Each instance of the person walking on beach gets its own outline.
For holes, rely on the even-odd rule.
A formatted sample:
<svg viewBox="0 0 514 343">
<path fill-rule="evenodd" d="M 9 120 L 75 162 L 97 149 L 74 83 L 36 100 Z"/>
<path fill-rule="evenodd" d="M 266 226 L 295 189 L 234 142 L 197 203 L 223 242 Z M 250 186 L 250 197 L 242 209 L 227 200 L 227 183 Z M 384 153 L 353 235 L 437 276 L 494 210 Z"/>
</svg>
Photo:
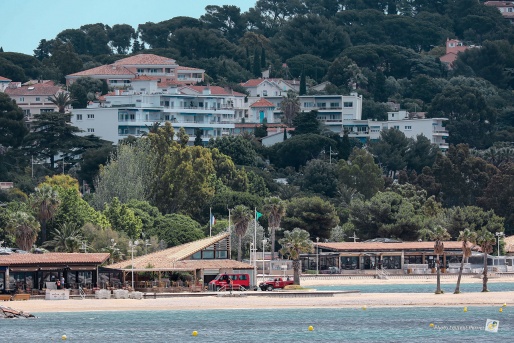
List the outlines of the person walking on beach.
<svg viewBox="0 0 514 343">
<path fill-rule="evenodd" d="M 65 279 L 63 275 L 60 280 L 61 282 L 61 288 L 64 289 L 65 289 Z"/>
</svg>

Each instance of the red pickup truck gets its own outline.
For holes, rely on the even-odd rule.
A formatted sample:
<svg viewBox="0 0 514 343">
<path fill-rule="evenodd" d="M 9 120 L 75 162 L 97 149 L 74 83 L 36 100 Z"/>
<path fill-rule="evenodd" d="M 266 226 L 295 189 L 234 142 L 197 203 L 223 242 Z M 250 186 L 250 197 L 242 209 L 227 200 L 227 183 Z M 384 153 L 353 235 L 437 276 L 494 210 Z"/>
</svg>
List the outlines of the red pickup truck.
<svg viewBox="0 0 514 343">
<path fill-rule="evenodd" d="M 272 291 L 275 289 L 283 289 L 286 285 L 291 285 L 295 282 L 293 280 L 289 278 L 285 279 L 281 278 L 273 278 L 259 284 L 259 288 L 263 291 Z"/>
</svg>

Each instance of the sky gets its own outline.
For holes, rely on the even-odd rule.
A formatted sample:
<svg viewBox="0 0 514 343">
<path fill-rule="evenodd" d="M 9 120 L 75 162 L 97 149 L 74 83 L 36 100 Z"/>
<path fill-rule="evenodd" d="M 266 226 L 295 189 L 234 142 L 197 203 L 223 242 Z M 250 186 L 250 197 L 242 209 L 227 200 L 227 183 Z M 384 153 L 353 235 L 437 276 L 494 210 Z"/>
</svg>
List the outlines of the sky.
<svg viewBox="0 0 514 343">
<path fill-rule="evenodd" d="M 36 49 L 41 39 L 53 39 L 60 32 L 66 29 L 77 29 L 81 26 L 87 24 L 102 23 L 111 26 L 115 24 L 128 24 L 137 30 L 138 24 L 149 22 L 155 23 L 179 16 L 187 16 L 197 18 L 204 14 L 206 5 L 237 5 L 243 13 L 255 5 L 257 0 L 123 0 L 119 1 L 105 0 L 50 0 L 0 0 L 1 27 L 0 32 L 0 46 L 6 52 L 18 52 L 33 55 L 33 50 Z"/>
</svg>

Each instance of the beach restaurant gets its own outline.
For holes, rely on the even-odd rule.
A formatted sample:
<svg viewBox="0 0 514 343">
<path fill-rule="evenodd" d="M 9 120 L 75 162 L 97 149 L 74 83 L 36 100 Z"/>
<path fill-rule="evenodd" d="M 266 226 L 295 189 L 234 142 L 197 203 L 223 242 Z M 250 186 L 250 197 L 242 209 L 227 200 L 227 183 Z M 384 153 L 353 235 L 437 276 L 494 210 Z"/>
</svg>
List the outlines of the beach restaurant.
<svg viewBox="0 0 514 343">
<path fill-rule="evenodd" d="M 390 274 L 426 274 L 435 272 L 437 256 L 434 252 L 434 241 L 418 242 L 406 242 L 383 240 L 381 241 L 320 243 L 314 243 L 315 250 L 312 254 L 301 254 L 302 270 L 317 270 L 321 272 L 332 268 L 344 274 L 358 274 L 375 273 L 377 269 L 387 269 Z M 444 241 L 444 253 L 439 256 L 441 272 L 453 272 L 456 264 L 460 264 L 462 257 L 462 242 L 456 241 Z"/>
<path fill-rule="evenodd" d="M 251 280 L 253 280 L 254 269 L 252 265 L 230 259 L 230 232 L 224 232 L 217 235 L 152 253 L 136 257 L 106 266 L 100 276 L 100 287 L 107 285 L 115 285 L 119 278 L 111 279 L 111 275 L 115 276 L 117 271 L 122 273 L 120 282 L 127 286 L 134 285 L 135 290 L 146 290 L 150 289 L 162 291 L 171 286 L 170 274 L 175 273 L 183 273 L 191 276 L 191 285 L 199 287 L 191 290 L 200 290 L 220 273 L 234 273 L 249 274 Z M 109 269 L 112 273 L 108 273 Z"/>
<path fill-rule="evenodd" d="M 110 258 L 108 253 L 14 253 L 8 255 L 0 255 L 0 292 L 4 293 L 14 291 L 24 293 L 39 294 L 39 290 L 45 289 L 48 283 L 54 283 L 59 279 L 64 278 L 66 288 L 76 289 L 80 286 L 91 289 L 97 285 L 99 266 Z"/>
</svg>

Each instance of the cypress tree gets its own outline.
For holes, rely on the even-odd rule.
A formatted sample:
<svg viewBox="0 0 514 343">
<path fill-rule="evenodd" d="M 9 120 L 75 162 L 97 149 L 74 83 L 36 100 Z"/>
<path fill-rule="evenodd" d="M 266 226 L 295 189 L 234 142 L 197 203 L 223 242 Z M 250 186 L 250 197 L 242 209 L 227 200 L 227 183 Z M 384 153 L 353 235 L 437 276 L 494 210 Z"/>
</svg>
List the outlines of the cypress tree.
<svg viewBox="0 0 514 343">
<path fill-rule="evenodd" d="M 299 95 L 305 95 L 307 93 L 306 88 L 306 79 L 304 70 L 302 69 L 301 77 L 300 78 L 300 82 Z"/>
<path fill-rule="evenodd" d="M 3 53 L 4 52 L 3 47 L 0 46 L 0 53 Z"/>
<path fill-rule="evenodd" d="M 259 77 L 261 76 L 261 69 L 259 55 L 257 49 L 255 49 L 254 54 L 253 68 L 253 72 L 254 76 Z"/>
<path fill-rule="evenodd" d="M 266 56 L 264 47 L 262 47 L 261 54 L 261 68 L 266 68 Z"/>
<path fill-rule="evenodd" d="M 283 136 L 283 141 L 287 140 L 287 128 L 284 127 Z"/>
</svg>

